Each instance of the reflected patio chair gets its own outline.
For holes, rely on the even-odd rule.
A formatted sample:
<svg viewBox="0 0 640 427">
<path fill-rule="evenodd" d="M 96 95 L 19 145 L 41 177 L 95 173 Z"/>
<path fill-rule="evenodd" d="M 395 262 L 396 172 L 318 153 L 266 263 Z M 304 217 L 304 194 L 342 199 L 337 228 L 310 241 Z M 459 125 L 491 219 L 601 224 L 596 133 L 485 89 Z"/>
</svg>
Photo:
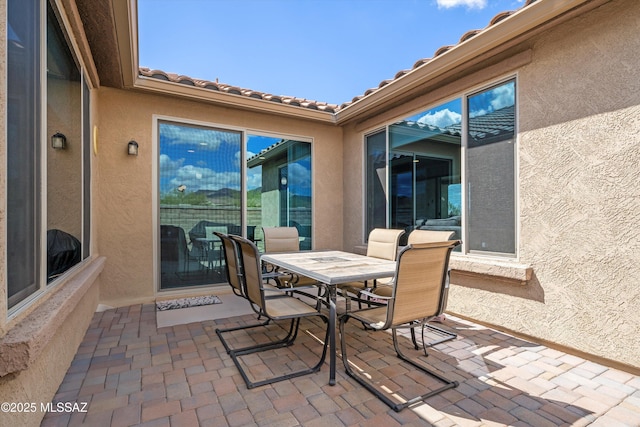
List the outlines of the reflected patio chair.
<svg viewBox="0 0 640 427">
<path fill-rule="evenodd" d="M 408 245 L 424 243 L 444 242 L 452 239 L 457 234 L 453 231 L 419 230 L 414 230 L 409 235 L 407 241 Z M 458 334 L 431 324 L 424 324 L 422 332 L 423 346 L 433 346 L 456 338 Z M 393 288 L 393 280 L 389 283 L 380 285 L 372 289 L 371 292 L 376 298 L 381 296 L 387 298 L 392 296 Z M 424 343 L 424 328 L 427 328 L 434 335 L 439 338 Z M 447 275 L 444 298 L 446 307 L 448 296 L 450 271 L 447 271 Z M 412 340 L 416 349 L 420 348 L 416 342 L 415 329 L 411 329 Z"/>
<path fill-rule="evenodd" d="M 405 247 L 399 254 L 395 277 L 395 283 L 391 297 L 387 298 L 387 306 L 370 307 L 355 311 L 347 312 L 340 317 L 339 322 L 343 363 L 348 374 L 397 412 L 415 403 L 437 394 L 445 390 L 457 387 L 458 383 L 447 379 L 423 364 L 402 354 L 396 330 L 405 328 L 412 329 L 441 314 L 445 308 L 445 290 L 450 252 L 461 243 L 457 241 L 416 244 Z M 366 367 L 363 360 L 355 359 L 349 361 L 345 325 L 352 317 L 375 331 L 391 330 L 394 349 L 398 358 L 443 383 L 440 387 L 415 397 L 404 397 L 401 390 L 391 390 L 387 393 L 379 388 L 387 386 L 380 382 L 367 379 L 372 371 L 383 372 L 377 367 Z M 368 345 L 357 349 L 361 352 L 371 351 Z M 399 397 L 399 403 L 391 399 L 390 393 Z M 375 341 L 377 346 L 381 346 L 381 341 Z M 428 356 L 426 346 L 423 351 Z"/>
<path fill-rule="evenodd" d="M 253 242 L 241 236 L 228 236 L 237 243 L 245 293 L 255 310 L 269 321 L 290 321 L 289 332 L 285 338 L 271 343 L 261 344 L 237 350 L 230 350 L 229 354 L 244 380 L 248 388 L 252 388 L 305 375 L 319 371 L 326 358 L 329 334 L 329 319 L 321 310 L 321 301 L 319 296 L 315 307 L 309 305 L 292 295 L 291 290 L 267 287 L 263 279 L 259 250 Z M 318 362 L 314 366 L 259 381 L 250 381 L 240 359 L 240 357 L 294 344 L 299 329 L 301 318 L 320 317 L 325 325 L 325 335 L 322 344 L 322 352 Z M 267 297 L 266 292 L 281 292 L 280 296 Z M 271 358 L 274 364 L 278 362 L 278 357 Z"/>
<path fill-rule="evenodd" d="M 178 274 L 191 272 L 191 261 L 199 261 L 199 254 L 195 251 L 189 249 L 184 231 L 181 227 L 172 225 L 161 224 L 160 228 L 161 250 L 161 257 L 162 273 L 174 273 Z"/>
<path fill-rule="evenodd" d="M 366 256 L 396 261 L 399 241 L 405 230 L 397 229 L 391 229 L 375 228 L 369 233 Z M 360 309 L 360 292 L 366 289 L 372 288 L 389 283 L 392 278 L 384 278 L 369 282 L 350 282 L 338 285 L 337 287 L 345 297 L 347 292 L 358 295 L 358 301 Z"/>
<path fill-rule="evenodd" d="M 219 233 L 226 235 L 228 232 L 228 227 L 224 225 L 207 225 L 204 227 L 205 231 L 205 237 L 200 241 L 203 245 L 204 252 L 208 267 L 210 269 L 217 267 L 222 269 L 223 252 L 221 239 L 216 235 Z"/>
</svg>

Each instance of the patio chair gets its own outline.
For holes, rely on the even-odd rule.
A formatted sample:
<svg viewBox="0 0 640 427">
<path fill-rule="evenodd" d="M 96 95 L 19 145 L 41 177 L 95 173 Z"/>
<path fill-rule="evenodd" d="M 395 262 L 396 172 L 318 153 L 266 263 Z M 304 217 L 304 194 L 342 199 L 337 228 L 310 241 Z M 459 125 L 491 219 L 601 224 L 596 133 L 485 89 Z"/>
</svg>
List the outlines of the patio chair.
<svg viewBox="0 0 640 427">
<path fill-rule="evenodd" d="M 227 268 L 225 269 L 227 281 L 231 287 L 234 294 L 246 299 L 251 303 L 248 298 L 244 289 L 242 268 L 238 245 L 235 241 L 226 234 L 218 232 L 213 233 L 222 241 L 222 250 Z M 216 333 L 228 353 L 232 350 L 224 336 L 225 333 L 230 332 L 266 326 L 271 320 L 267 318 L 264 322 L 227 328 L 217 328 Z M 280 341 L 283 346 L 287 345 L 290 335 Z M 275 294 L 272 290 L 265 291 L 267 295 L 272 296 Z M 258 320 L 262 317 L 261 313 L 256 310 L 252 303 L 252 306 L 258 315 Z M 269 343 L 270 347 L 276 343 Z M 237 352 L 244 349 L 236 349 Z"/>
<path fill-rule="evenodd" d="M 299 235 L 297 227 L 263 227 L 264 244 L 265 248 L 265 253 L 284 252 L 296 252 L 300 250 L 299 243 Z M 289 280 L 287 280 L 286 284 L 293 287 L 317 284 L 316 280 L 288 272 L 280 271 L 289 276 Z M 265 266 L 265 272 L 272 272 L 276 270 L 273 266 L 266 264 Z"/>
<path fill-rule="evenodd" d="M 319 371 L 326 358 L 329 334 L 329 319 L 321 310 L 321 300 L 319 296 L 314 308 L 292 295 L 291 290 L 266 287 L 263 278 L 259 251 L 253 242 L 241 236 L 228 236 L 238 244 L 240 263 L 242 267 L 243 284 L 246 296 L 256 309 L 259 314 L 274 322 L 285 320 L 290 320 L 289 332 L 286 338 L 273 343 L 259 344 L 238 350 L 231 350 L 229 354 L 249 389 L 305 375 Z M 320 317 L 326 326 L 321 355 L 318 362 L 314 366 L 259 381 L 250 381 L 242 365 L 240 357 L 294 344 L 298 332 L 301 319 L 315 316 Z M 273 292 L 279 291 L 282 295 L 278 297 L 268 297 L 264 294 L 268 291 Z M 277 363 L 278 358 L 272 358 L 273 363 Z"/>
<path fill-rule="evenodd" d="M 455 232 L 451 231 L 416 230 L 414 230 L 409 235 L 407 241 L 407 245 L 425 243 L 442 242 L 450 240 L 454 236 Z M 390 297 L 392 293 L 393 285 L 393 281 L 375 287 L 371 292 L 376 295 Z"/>
<path fill-rule="evenodd" d="M 340 317 L 339 322 L 343 363 L 347 374 L 353 378 L 397 412 L 415 403 L 437 394 L 445 390 L 457 387 L 458 383 L 447 379 L 423 364 L 404 355 L 401 351 L 397 335 L 397 329 L 407 328 L 412 329 L 419 325 L 416 320 L 417 318 L 422 325 L 445 310 L 445 288 L 450 252 L 461 242 L 451 241 L 410 245 L 405 248 L 399 253 L 392 296 L 388 298 L 386 306 L 370 307 L 355 311 L 347 312 Z M 402 397 L 403 402 L 395 402 L 375 385 L 380 383 L 367 379 L 367 367 L 362 363 L 348 360 L 348 348 L 345 331 L 345 325 L 351 317 L 367 325 L 369 329 L 376 331 L 391 330 L 394 349 L 398 358 L 443 383 L 440 387 L 415 397 L 406 398 Z M 367 352 L 370 348 L 361 346 L 357 348 L 361 352 Z M 377 367 L 369 367 L 379 373 L 384 372 Z M 360 374 L 353 369 L 351 364 L 356 365 Z M 396 392 L 392 390 L 391 393 L 401 395 L 400 391 Z M 377 345 L 385 341 L 376 340 Z M 423 351 L 428 356 L 426 346 Z"/>
<path fill-rule="evenodd" d="M 404 233 L 404 230 L 398 229 L 391 229 L 375 228 L 369 233 L 366 255 L 372 257 L 391 260 L 396 260 L 398 249 L 398 244 L 401 237 Z M 336 286 L 344 297 L 348 293 L 358 295 L 359 308 L 361 308 L 360 292 L 365 289 L 377 287 L 380 284 L 387 284 L 392 278 L 378 279 L 370 283 L 366 282 L 347 282 Z"/>
<path fill-rule="evenodd" d="M 442 242 L 450 240 L 455 236 L 455 231 L 416 230 L 409 234 L 407 241 L 408 245 L 414 244 L 427 243 Z M 423 346 L 429 347 L 457 338 L 457 334 L 432 324 L 424 324 L 422 332 Z M 387 298 L 392 296 L 393 288 L 393 281 L 376 287 L 370 291 L 377 297 L 381 296 Z M 432 340 L 427 343 L 424 342 L 424 329 L 426 328 L 434 335 L 440 338 Z M 444 300 L 446 305 L 448 297 L 450 271 L 447 271 Z M 411 335 L 415 348 L 418 349 L 419 347 L 416 340 L 415 329 L 411 329 Z"/>
</svg>

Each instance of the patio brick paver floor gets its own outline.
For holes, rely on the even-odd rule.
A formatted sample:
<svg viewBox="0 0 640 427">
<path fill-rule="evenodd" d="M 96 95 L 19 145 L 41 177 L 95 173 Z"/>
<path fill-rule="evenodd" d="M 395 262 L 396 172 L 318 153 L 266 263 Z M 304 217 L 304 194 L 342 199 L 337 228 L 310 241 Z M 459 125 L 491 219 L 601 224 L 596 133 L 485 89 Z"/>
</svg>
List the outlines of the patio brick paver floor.
<svg viewBox="0 0 640 427">
<path fill-rule="evenodd" d="M 318 373 L 248 390 L 237 370 L 215 333 L 217 328 L 256 320 L 250 315 L 157 329 L 154 305 L 136 305 L 96 313 L 83 341 L 55 397 L 53 402 L 88 402 L 88 413 L 48 413 L 41 426 L 197 426 L 388 426 L 401 425 L 424 426 L 558 426 L 640 426 L 640 377 L 467 322 L 450 316 L 444 326 L 456 330 L 459 338 L 437 346 L 425 361 L 461 384 L 397 414 L 346 375 L 338 357 L 337 385 L 328 386 L 328 364 Z M 374 349 L 361 353 L 349 351 L 356 363 L 365 360 L 377 371 L 393 378 L 387 385 L 401 392 L 413 389 L 418 384 L 429 388 L 429 380 L 398 364 L 392 355 L 391 336 L 380 332 L 372 336 L 356 324 L 348 323 L 349 347 L 360 348 L 366 340 Z M 294 355 L 305 360 L 319 351 L 319 344 L 305 331 L 320 332 L 320 323 L 304 321 L 296 344 L 288 349 L 280 349 L 262 357 L 246 357 L 251 375 L 262 376 L 267 368 Z M 249 334 L 245 331 L 231 336 L 231 341 L 243 346 L 251 335 L 259 340 L 264 333 Z"/>
</svg>

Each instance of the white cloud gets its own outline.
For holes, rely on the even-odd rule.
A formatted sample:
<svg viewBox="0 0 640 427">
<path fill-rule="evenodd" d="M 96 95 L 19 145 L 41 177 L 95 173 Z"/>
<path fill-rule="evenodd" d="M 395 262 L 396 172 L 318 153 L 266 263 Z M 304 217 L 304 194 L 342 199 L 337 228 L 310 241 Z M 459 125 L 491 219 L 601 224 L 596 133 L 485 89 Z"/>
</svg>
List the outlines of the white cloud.
<svg viewBox="0 0 640 427">
<path fill-rule="evenodd" d="M 457 7 L 464 6 L 470 9 L 484 9 L 487 5 L 487 0 L 437 0 L 438 8 L 445 8 L 445 9 Z"/>
<path fill-rule="evenodd" d="M 453 124 L 461 123 L 461 114 L 455 112 L 448 109 L 443 110 L 438 110 L 437 112 L 424 115 L 417 120 L 417 123 L 435 126 L 440 128 L 444 128 Z"/>
</svg>

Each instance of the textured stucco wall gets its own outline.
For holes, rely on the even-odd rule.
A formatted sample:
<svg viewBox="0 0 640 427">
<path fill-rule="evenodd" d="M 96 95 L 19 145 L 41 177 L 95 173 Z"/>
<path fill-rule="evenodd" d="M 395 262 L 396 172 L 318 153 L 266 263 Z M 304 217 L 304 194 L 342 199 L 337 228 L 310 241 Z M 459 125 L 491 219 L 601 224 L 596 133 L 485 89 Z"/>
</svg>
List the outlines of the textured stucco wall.
<svg viewBox="0 0 640 427">
<path fill-rule="evenodd" d="M 152 138 L 153 114 L 207 123 L 221 127 L 229 126 L 277 134 L 312 138 L 312 158 L 314 218 L 314 244 L 316 248 L 333 248 L 342 246 L 334 237 L 342 234 L 342 163 L 341 152 L 342 130 L 334 126 L 239 110 L 148 94 L 104 88 L 99 90 L 99 132 L 98 153 L 96 157 L 97 180 L 94 184 L 94 197 L 96 201 L 96 223 L 99 254 L 107 257 L 107 264 L 102 274 L 101 302 L 108 305 L 128 305 L 136 302 L 153 300 L 155 296 L 153 245 L 153 217 L 156 213 L 153 202 L 152 163 L 158 160 L 153 157 L 152 144 L 156 143 Z M 126 156 L 126 143 L 134 138 L 140 146 L 138 157 Z"/>
<path fill-rule="evenodd" d="M 77 303 L 64 312 L 65 320 L 61 324 L 51 328 L 46 324 L 39 326 L 46 329 L 52 329 L 51 337 L 47 336 L 48 342 L 28 368 L 16 374 L 11 374 L 0 377 L 0 402 L 31 402 L 36 403 L 37 412 L 25 412 L 3 413 L 0 419 L 0 426 L 39 426 L 45 412 L 40 411 L 40 404 L 51 402 L 75 355 L 93 316 L 98 301 L 99 289 L 99 279 L 88 285 L 78 285 L 81 287 L 86 286 L 87 290 Z"/>
<path fill-rule="evenodd" d="M 640 346 L 638 339 L 640 328 L 640 239 L 637 225 L 640 221 L 640 67 L 638 28 L 640 24 L 640 4 L 634 1 L 614 1 L 547 34 L 535 43 L 533 62 L 519 71 L 519 139 L 520 261 L 533 266 L 534 278 L 524 289 L 509 289 L 509 285 L 475 286 L 454 286 L 450 294 L 449 310 L 596 355 L 640 367 Z"/>
<path fill-rule="evenodd" d="M 564 23 L 531 41 L 532 61 L 518 69 L 503 69 L 503 77 L 517 72 L 519 136 L 517 149 L 518 201 L 518 260 L 499 259 L 497 271 L 511 263 L 515 272 L 525 273 L 528 265 L 534 273 L 524 287 L 519 280 L 501 280 L 491 276 L 453 274 L 447 310 L 461 315 L 629 365 L 640 367 L 640 286 L 640 244 L 638 224 L 640 220 L 640 58 L 640 38 L 636 35 L 640 24 L 640 3 L 635 0 L 614 0 L 588 14 Z M 363 135 L 421 108 L 415 102 L 427 107 L 472 89 L 474 85 L 491 83 L 495 77 L 482 70 L 465 79 L 472 83 L 464 87 L 452 83 L 448 94 L 427 95 L 407 103 L 407 109 L 399 108 L 366 122 L 345 127 L 344 164 L 345 190 L 345 249 L 362 244 L 363 170 Z M 481 273 L 492 258 L 482 258 L 480 268 L 474 258 L 455 254 L 455 264 Z"/>
</svg>

